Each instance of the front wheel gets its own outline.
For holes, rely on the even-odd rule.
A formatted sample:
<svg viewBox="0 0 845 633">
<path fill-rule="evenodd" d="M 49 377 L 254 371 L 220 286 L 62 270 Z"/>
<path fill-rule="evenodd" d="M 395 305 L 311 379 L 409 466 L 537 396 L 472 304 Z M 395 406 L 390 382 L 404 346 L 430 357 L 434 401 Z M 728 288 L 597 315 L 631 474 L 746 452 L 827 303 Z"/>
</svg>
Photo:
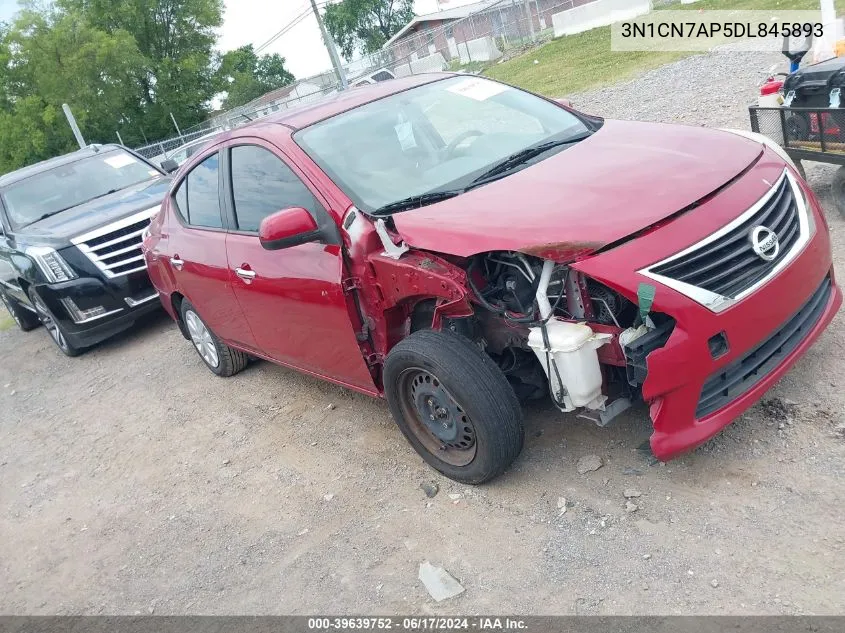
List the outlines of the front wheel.
<svg viewBox="0 0 845 633">
<path fill-rule="evenodd" d="M 68 340 L 62 325 L 53 315 L 34 289 L 30 289 L 29 294 L 31 302 L 41 323 L 47 331 L 53 341 L 62 353 L 69 357 L 74 357 L 79 355 L 83 350 L 72 345 Z"/>
<path fill-rule="evenodd" d="M 35 313 L 23 307 L 14 299 L 8 296 L 4 290 L 0 290 L 0 300 L 15 322 L 22 331 L 29 331 L 39 326 L 40 321 Z"/>
<path fill-rule="evenodd" d="M 522 412 L 518 401 L 507 379 L 489 357 L 465 337 L 446 331 L 421 330 L 410 335 L 395 346 L 387 357 L 384 369 L 385 394 L 393 416 L 404 435 L 426 462 L 449 478 L 465 484 L 479 484 L 494 478 L 506 470 L 521 452 L 524 436 Z"/>
</svg>

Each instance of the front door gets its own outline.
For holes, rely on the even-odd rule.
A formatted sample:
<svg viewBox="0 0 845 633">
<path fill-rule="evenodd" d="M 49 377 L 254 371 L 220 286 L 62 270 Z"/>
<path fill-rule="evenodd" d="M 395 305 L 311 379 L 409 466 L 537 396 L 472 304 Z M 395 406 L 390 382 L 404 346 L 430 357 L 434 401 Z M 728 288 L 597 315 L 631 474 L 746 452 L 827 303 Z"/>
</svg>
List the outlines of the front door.
<svg viewBox="0 0 845 633">
<path fill-rule="evenodd" d="M 284 161 L 281 152 L 272 145 L 256 139 L 229 148 L 230 179 L 227 183 L 225 201 L 230 207 L 230 219 L 235 225 L 227 235 L 227 250 L 233 289 L 251 327 L 259 351 L 273 360 L 371 392 L 376 392 L 373 380 L 361 353 L 348 311 L 347 298 L 340 286 L 344 271 L 341 246 L 318 243 L 308 243 L 286 249 L 271 251 L 262 248 L 257 234 L 262 218 L 285 208 L 303 207 L 311 213 L 319 225 L 330 219 L 324 205 L 304 182 L 298 171 Z"/>
</svg>

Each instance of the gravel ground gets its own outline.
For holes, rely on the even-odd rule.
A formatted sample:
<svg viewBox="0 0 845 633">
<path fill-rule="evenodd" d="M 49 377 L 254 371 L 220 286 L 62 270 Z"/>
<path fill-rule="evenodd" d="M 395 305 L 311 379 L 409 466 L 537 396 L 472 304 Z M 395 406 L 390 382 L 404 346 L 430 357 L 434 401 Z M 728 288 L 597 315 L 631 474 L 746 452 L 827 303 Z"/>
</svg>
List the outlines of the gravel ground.
<svg viewBox="0 0 845 633">
<path fill-rule="evenodd" d="M 838 614 L 845 608 L 845 430 L 842 423 L 845 324 L 841 316 L 765 400 L 697 452 L 667 464 L 653 464 L 637 449 L 651 428 L 645 409 L 634 410 L 606 430 L 542 406 L 527 411 L 527 447 L 511 472 L 489 485 L 468 490 L 440 477 L 410 450 L 391 420 L 385 404 L 266 363 L 257 363 L 233 380 L 213 378 L 167 318 L 157 314 L 132 331 L 74 360 L 59 356 L 42 332 L 0 332 L 0 610 L 9 614 L 185 614 L 377 613 L 672 614 Z M 745 108 L 776 55 L 715 53 L 678 62 L 623 85 L 573 97 L 585 111 L 617 117 L 747 127 Z M 416 576 L 422 561 L 444 566 L 467 591 L 439 605 L 431 600 Z M 840 278 L 845 278 L 845 222 L 832 211 L 827 192 L 831 168 L 808 165 L 809 178 L 827 208 Z M 592 454 L 602 460 L 600 469 L 579 475 L 578 461 Z M 429 499 L 419 486 L 434 482 L 440 492 Z"/>
</svg>

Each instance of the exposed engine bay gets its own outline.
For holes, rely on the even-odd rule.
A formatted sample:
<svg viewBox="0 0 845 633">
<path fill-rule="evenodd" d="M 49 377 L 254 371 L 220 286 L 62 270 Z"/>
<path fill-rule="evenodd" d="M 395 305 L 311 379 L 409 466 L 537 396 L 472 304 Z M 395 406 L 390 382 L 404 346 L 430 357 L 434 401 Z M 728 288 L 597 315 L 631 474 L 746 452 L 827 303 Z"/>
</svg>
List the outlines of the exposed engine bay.
<svg viewBox="0 0 845 633">
<path fill-rule="evenodd" d="M 471 257 L 466 268 L 468 284 L 479 308 L 476 312 L 473 337 L 481 343 L 506 376 L 521 400 L 543 398 L 547 393 L 562 412 L 576 411 L 603 426 L 639 397 L 639 389 L 645 377 L 645 355 L 666 343 L 674 323 L 672 319 L 659 313 L 652 313 L 609 288 L 586 277 L 568 265 L 512 252 L 494 252 Z M 648 349 L 638 349 L 636 341 L 650 334 Z"/>
</svg>

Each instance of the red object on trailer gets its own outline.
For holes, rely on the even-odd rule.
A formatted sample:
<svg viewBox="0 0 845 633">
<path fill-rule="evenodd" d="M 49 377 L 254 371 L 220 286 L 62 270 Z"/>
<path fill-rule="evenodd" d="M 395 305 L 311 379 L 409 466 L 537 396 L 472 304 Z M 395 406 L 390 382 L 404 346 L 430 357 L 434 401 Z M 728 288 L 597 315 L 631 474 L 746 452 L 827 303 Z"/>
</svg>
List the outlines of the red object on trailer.
<svg viewBox="0 0 845 633">
<path fill-rule="evenodd" d="M 782 89 L 784 81 L 782 80 L 771 77 L 760 88 L 760 97 L 776 94 Z"/>
</svg>

